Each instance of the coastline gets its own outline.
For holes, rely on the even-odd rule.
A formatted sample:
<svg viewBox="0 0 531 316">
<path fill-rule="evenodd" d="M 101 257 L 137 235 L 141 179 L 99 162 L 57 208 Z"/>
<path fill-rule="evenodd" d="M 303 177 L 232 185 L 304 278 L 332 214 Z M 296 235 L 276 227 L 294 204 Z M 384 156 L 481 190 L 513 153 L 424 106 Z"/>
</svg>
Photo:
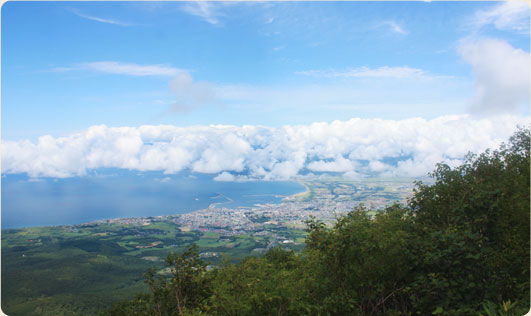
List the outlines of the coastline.
<svg viewBox="0 0 531 316">
<path fill-rule="evenodd" d="M 301 185 L 305 187 L 305 191 L 290 195 L 282 199 L 282 202 L 286 202 L 290 201 L 299 200 L 299 199 L 304 200 L 310 198 L 312 193 L 310 187 L 304 181 L 300 179 L 296 179 L 295 181 Z"/>
<path fill-rule="evenodd" d="M 80 206 L 63 205 L 52 197 L 37 203 L 32 203 L 29 208 L 22 202 L 26 199 L 9 200 L 8 191 L 4 190 L 1 216 L 2 222 L 1 231 L 15 229 L 26 229 L 30 228 L 85 225 L 105 221 L 148 218 L 154 218 L 160 216 L 175 216 L 212 208 L 227 207 L 231 208 L 246 207 L 251 208 L 258 204 L 279 204 L 292 192 L 300 192 L 302 183 L 296 180 L 288 181 L 261 182 L 254 185 L 237 183 L 230 185 L 223 192 L 217 182 L 207 183 L 210 179 L 176 179 L 173 183 L 161 182 L 151 182 L 149 189 L 154 190 L 151 185 L 155 183 L 157 191 L 163 194 L 162 199 L 157 196 L 147 196 L 131 195 L 129 190 L 120 191 L 110 188 L 114 196 L 119 196 L 108 201 L 101 194 L 108 194 L 108 185 L 104 186 L 90 178 L 84 180 L 76 179 L 68 179 L 55 182 L 49 179 L 38 182 L 19 181 L 16 174 L 14 177 L 8 176 L 5 188 L 12 188 L 11 196 L 30 195 L 39 198 L 39 194 L 32 194 L 44 190 L 59 190 L 68 185 L 70 191 L 75 193 L 72 197 L 66 196 L 60 199 L 68 199 L 77 198 L 76 193 L 83 192 L 83 199 L 75 202 Z M 88 183 L 97 189 L 86 194 L 84 186 Z M 181 193 L 175 188 L 175 184 L 185 185 L 186 190 Z M 146 187 L 145 180 L 140 180 L 136 185 L 135 189 Z M 198 188 L 193 191 L 187 189 L 191 184 Z M 212 197 L 224 198 L 215 202 Z M 121 204 L 120 200 L 125 200 L 127 204 Z M 113 209 L 116 204 L 121 209 Z M 20 208 L 25 211 L 19 213 Z M 8 181 L 13 181 L 13 186 Z M 114 188 L 123 186 L 115 185 Z"/>
</svg>

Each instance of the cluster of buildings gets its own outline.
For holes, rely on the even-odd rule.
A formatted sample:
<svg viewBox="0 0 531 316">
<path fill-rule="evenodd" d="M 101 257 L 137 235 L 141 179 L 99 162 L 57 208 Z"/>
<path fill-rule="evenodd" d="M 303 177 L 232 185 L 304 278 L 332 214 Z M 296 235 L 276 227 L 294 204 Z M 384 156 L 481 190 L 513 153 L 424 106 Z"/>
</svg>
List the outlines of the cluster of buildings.
<svg viewBox="0 0 531 316">
<path fill-rule="evenodd" d="M 218 232 L 230 235 L 232 233 L 247 233 L 262 230 L 265 226 L 270 225 L 304 226 L 306 221 L 313 217 L 325 222 L 333 222 L 338 216 L 346 213 L 359 204 L 359 202 L 351 201 L 336 202 L 331 200 L 314 200 L 307 202 L 285 202 L 278 204 L 268 204 L 250 208 L 220 208 L 212 207 L 181 215 L 173 219 L 176 224 L 186 229 Z"/>
<path fill-rule="evenodd" d="M 288 197 L 282 203 L 259 205 L 252 207 L 229 208 L 212 205 L 208 208 L 180 215 L 172 220 L 177 224 L 187 229 L 218 232 L 228 235 L 262 231 L 268 225 L 279 225 L 299 227 L 304 227 L 306 221 L 313 217 L 326 223 L 332 223 L 340 216 L 349 212 L 361 203 L 374 210 L 381 209 L 396 201 L 405 202 L 406 197 L 410 195 L 413 187 L 413 183 L 395 182 L 368 182 L 361 184 L 355 184 L 337 181 L 316 181 L 303 183 L 308 191 L 304 193 Z"/>
<path fill-rule="evenodd" d="M 361 203 L 373 209 L 380 209 L 396 201 L 404 202 L 406 197 L 412 192 L 413 183 L 366 183 L 354 185 L 349 183 L 334 181 L 316 181 L 303 183 L 308 191 L 304 193 L 288 197 L 278 204 L 262 204 L 249 207 L 227 208 L 213 203 L 208 208 L 180 215 L 162 216 L 138 218 L 129 218 L 109 219 L 97 221 L 89 224 L 105 223 L 110 224 L 148 225 L 153 221 L 167 220 L 175 223 L 184 231 L 194 230 L 215 232 L 227 236 L 231 236 L 249 233 L 256 234 L 261 232 L 271 225 L 279 225 L 293 227 L 305 227 L 305 222 L 312 217 L 326 223 L 333 223 L 340 216 L 349 212 Z"/>
</svg>

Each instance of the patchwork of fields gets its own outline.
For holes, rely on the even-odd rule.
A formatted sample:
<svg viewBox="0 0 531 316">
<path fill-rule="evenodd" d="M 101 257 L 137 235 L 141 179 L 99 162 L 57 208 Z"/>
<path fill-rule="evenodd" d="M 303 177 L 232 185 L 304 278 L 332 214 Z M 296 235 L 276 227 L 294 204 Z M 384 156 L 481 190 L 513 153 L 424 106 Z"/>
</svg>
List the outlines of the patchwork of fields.
<svg viewBox="0 0 531 316">
<path fill-rule="evenodd" d="M 304 230 L 275 225 L 266 225 L 260 234 L 245 234 L 234 236 L 225 236 L 215 232 L 183 231 L 173 222 L 167 218 L 128 219 L 128 224 L 119 223 L 45 227 L 6 230 L 2 232 L 2 310 L 9 315 L 92 315 L 116 301 L 129 298 L 135 294 L 147 290 L 141 275 L 150 267 L 155 267 L 160 273 L 164 273 L 164 259 L 171 252 L 178 252 L 195 242 L 201 248 L 201 257 L 215 265 L 224 260 L 238 261 L 247 256 L 258 256 L 268 248 L 281 244 L 286 248 L 298 250 L 303 247 Z"/>
</svg>

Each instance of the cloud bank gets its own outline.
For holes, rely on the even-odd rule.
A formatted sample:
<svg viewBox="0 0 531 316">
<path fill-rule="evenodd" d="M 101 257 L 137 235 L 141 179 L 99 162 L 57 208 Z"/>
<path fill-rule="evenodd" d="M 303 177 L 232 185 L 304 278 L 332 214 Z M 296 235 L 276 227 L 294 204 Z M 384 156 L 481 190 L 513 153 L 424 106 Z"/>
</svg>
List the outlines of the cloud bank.
<svg viewBox="0 0 531 316">
<path fill-rule="evenodd" d="M 63 137 L 41 136 L 35 144 L 29 141 L 4 141 L 2 151 L 2 173 L 26 173 L 32 177 L 68 177 L 85 175 L 88 170 L 98 168 L 122 168 L 142 171 L 157 170 L 170 174 L 185 170 L 193 172 L 215 174 L 218 181 L 229 181 L 249 179 L 273 180 L 278 179 L 291 179 L 299 176 L 325 172 L 341 173 L 346 176 L 378 175 L 383 176 L 424 176 L 433 169 L 436 163 L 443 161 L 451 165 L 458 165 L 468 151 L 478 153 L 488 148 L 495 148 L 510 137 L 518 124 L 525 126 L 531 122 L 530 117 L 500 116 L 495 119 L 472 119 L 466 116 L 445 116 L 430 120 L 415 118 L 400 120 L 358 119 L 273 128 L 260 126 L 227 126 L 223 125 L 180 127 L 167 125 L 161 126 L 119 127 L 93 126 L 82 132 Z"/>
</svg>

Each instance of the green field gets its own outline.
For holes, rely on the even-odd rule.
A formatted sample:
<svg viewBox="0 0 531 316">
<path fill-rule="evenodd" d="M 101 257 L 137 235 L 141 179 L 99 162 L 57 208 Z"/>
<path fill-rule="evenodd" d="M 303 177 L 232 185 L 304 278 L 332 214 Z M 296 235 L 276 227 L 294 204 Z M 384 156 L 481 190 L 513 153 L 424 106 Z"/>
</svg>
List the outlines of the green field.
<svg viewBox="0 0 531 316">
<path fill-rule="evenodd" d="M 238 261 L 247 256 L 260 256 L 268 246 L 272 247 L 280 244 L 284 247 L 298 250 L 302 248 L 305 234 L 303 228 L 287 228 L 283 226 L 267 225 L 259 235 L 243 234 L 232 236 L 224 236 L 214 232 L 181 231 L 177 225 L 167 220 L 151 219 L 149 223 L 125 224 L 109 223 L 69 226 L 39 227 L 2 230 L 2 311 L 9 315 L 93 315 L 117 301 L 129 298 L 135 294 L 147 290 L 141 275 L 149 268 L 153 267 L 158 270 L 163 270 L 165 257 L 171 252 L 178 252 L 195 242 L 204 254 L 204 259 L 215 265 L 227 258 L 232 261 Z M 286 239 L 292 239 L 295 243 L 281 243 Z"/>
</svg>

